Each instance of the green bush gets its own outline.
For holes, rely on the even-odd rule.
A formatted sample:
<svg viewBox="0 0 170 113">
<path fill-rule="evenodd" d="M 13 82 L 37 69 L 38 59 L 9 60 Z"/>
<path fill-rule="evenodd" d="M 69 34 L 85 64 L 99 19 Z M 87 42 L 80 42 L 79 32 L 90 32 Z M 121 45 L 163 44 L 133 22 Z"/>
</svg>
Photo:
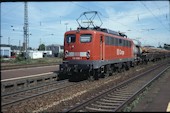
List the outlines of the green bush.
<svg viewBox="0 0 170 113">
<path fill-rule="evenodd" d="M 59 58 L 63 58 L 64 57 L 64 53 L 62 52 L 60 52 L 58 56 Z"/>
<path fill-rule="evenodd" d="M 5 63 L 16 64 L 39 64 L 44 63 L 48 64 L 56 62 L 54 63 L 61 63 L 62 62 L 62 58 L 56 58 L 58 57 L 53 58 L 51 57 L 49 58 L 47 57 L 39 59 L 33 59 L 29 58 L 25 59 L 25 57 L 21 54 L 15 57 L 17 58 L 14 59 L 4 60 L 4 58 L 1 58 L 0 61 L 1 59 L 1 63 Z"/>
<path fill-rule="evenodd" d="M 17 61 L 15 62 L 20 61 L 26 60 L 25 59 L 23 56 L 19 55 L 18 55 L 15 60 Z"/>
</svg>

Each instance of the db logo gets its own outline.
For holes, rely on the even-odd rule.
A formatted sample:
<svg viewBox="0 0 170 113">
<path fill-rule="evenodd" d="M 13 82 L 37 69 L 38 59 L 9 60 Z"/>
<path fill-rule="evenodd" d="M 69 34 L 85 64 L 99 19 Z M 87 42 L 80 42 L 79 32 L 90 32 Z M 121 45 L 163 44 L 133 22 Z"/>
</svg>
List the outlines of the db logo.
<svg viewBox="0 0 170 113">
<path fill-rule="evenodd" d="M 117 55 L 124 55 L 124 51 L 120 49 L 117 49 Z"/>
</svg>

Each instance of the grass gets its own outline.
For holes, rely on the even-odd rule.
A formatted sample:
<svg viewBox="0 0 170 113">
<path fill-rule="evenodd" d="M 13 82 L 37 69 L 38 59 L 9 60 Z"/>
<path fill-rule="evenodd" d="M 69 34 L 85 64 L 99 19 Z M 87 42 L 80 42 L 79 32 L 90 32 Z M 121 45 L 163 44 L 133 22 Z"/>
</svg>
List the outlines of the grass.
<svg viewBox="0 0 170 113">
<path fill-rule="evenodd" d="M 57 63 L 61 63 L 62 62 L 62 58 L 52 57 L 54 58 L 48 57 L 50 58 L 46 57 L 45 58 L 37 59 L 25 59 L 21 58 L 11 59 L 6 60 L 2 58 L 1 59 L 1 65 L 12 65 L 27 64 L 42 64 L 45 63 L 43 64 Z"/>
</svg>

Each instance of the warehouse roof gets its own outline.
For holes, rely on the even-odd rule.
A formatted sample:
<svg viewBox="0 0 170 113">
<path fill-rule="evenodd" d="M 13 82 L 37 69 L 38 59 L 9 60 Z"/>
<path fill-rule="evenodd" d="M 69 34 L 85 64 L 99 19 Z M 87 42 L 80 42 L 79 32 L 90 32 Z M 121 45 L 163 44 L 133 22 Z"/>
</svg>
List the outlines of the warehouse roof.
<svg viewBox="0 0 170 113">
<path fill-rule="evenodd" d="M 0 44 L 0 47 L 10 47 L 10 45 L 4 44 Z"/>
</svg>

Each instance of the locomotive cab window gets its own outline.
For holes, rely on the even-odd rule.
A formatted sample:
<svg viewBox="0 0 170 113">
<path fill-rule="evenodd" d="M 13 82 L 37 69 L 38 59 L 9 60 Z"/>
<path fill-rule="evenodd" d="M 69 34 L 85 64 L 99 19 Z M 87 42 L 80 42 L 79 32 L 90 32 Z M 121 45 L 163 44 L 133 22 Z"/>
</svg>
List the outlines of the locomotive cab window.
<svg viewBox="0 0 170 113">
<path fill-rule="evenodd" d="M 76 39 L 76 36 L 72 34 L 68 35 L 66 35 L 66 39 L 67 43 L 74 43 Z"/>
<path fill-rule="evenodd" d="M 84 34 L 80 36 L 80 42 L 85 43 L 91 42 L 92 38 L 92 35 L 90 34 Z"/>
</svg>

